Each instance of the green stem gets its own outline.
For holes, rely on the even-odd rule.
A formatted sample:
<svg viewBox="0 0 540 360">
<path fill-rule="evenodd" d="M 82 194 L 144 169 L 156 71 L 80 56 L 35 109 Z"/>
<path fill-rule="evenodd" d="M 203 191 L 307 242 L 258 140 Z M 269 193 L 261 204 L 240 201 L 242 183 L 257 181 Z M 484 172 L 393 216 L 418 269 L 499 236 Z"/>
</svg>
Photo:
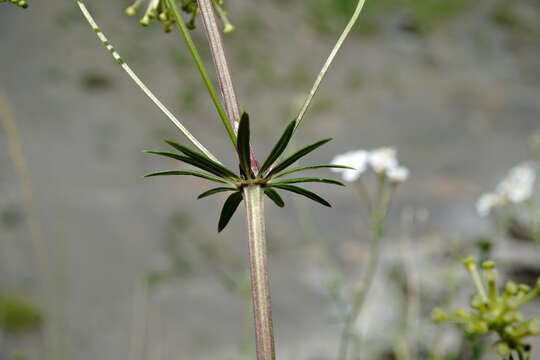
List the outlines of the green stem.
<svg viewBox="0 0 540 360">
<path fill-rule="evenodd" d="M 310 106 L 310 105 L 322 82 L 341 47 L 358 19 L 365 3 L 365 0 L 359 0 L 356 8 L 351 18 L 343 31 L 318 75 L 313 86 L 297 116 L 296 121 L 296 128 L 298 128 Z"/>
<path fill-rule="evenodd" d="M 345 320 L 345 324 L 341 335 L 338 356 L 338 360 L 346 360 L 348 352 L 352 329 L 361 312 L 368 294 L 372 286 L 380 258 L 380 243 L 383 233 L 383 221 L 386 215 L 388 209 L 391 196 L 391 189 L 384 190 L 384 182 L 381 180 L 379 184 L 378 206 L 372 212 L 372 221 L 371 238 L 369 254 L 369 259 L 362 284 L 362 288 L 358 290 L 354 296 L 351 309 Z"/>
<path fill-rule="evenodd" d="M 236 135 L 231 123 L 234 119 L 229 119 L 214 87 L 212 82 L 209 77 L 198 50 L 192 38 L 183 18 L 179 12 L 174 0 L 167 0 L 168 5 L 172 11 L 180 32 L 197 67 L 219 116 L 226 130 L 233 145 L 236 146 Z"/>
<path fill-rule="evenodd" d="M 274 342 L 270 292 L 266 248 L 263 189 L 258 185 L 244 186 L 243 193 L 246 205 L 247 215 L 249 253 L 251 282 L 251 291 L 255 331 L 255 337 L 257 360 L 275 360 L 275 349 Z"/>
<path fill-rule="evenodd" d="M 187 139 L 199 150 L 209 158 L 219 163 L 219 160 L 202 145 L 165 106 L 152 92 L 136 74 L 132 70 L 108 40 L 95 21 L 88 10 L 85 4 L 82 0 L 77 0 L 79 7 L 85 18 L 99 39 L 111 54 L 115 60 L 145 94 L 165 115 L 175 126 L 177 126 Z"/>
<path fill-rule="evenodd" d="M 357 291 L 354 297 L 352 307 L 345 321 L 345 324 L 341 335 L 339 348 L 338 359 L 341 360 L 346 360 L 353 326 L 360 314 L 372 285 L 375 275 L 380 256 L 380 242 L 382 231 L 382 227 L 377 217 L 374 217 L 372 224 L 372 236 L 370 246 L 368 263 L 361 289 Z"/>
</svg>

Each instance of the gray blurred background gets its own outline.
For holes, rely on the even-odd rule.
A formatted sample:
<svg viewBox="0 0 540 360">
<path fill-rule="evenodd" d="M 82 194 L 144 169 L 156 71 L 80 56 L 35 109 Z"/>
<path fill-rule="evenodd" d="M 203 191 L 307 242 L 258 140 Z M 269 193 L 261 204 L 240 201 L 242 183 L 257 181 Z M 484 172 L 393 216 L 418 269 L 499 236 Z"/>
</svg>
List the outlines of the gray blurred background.
<svg viewBox="0 0 540 360">
<path fill-rule="evenodd" d="M 209 185 L 193 178 L 142 179 L 145 173 L 173 168 L 175 163 L 142 154 L 145 149 L 164 149 L 163 138 L 186 141 L 119 68 L 84 21 L 74 1 L 33 1 L 26 11 L 6 3 L 0 4 L 0 90 L 18 128 L 17 138 L 0 128 L 0 293 L 20 293 L 43 308 L 45 321 L 40 330 L 2 336 L 0 359 L 11 359 L 14 353 L 26 354 L 29 359 L 146 359 L 251 359 L 246 273 L 247 253 L 243 211 L 238 212 L 225 232 L 216 234 L 217 220 L 223 199 L 194 200 Z M 494 230 L 473 211 L 477 196 L 494 186 L 512 165 L 529 157 L 528 136 L 540 126 L 540 3 L 536 0 L 414 0 L 370 0 L 353 36 L 346 43 L 295 140 L 297 146 L 331 135 L 335 140 L 309 157 L 309 162 L 328 162 L 334 155 L 352 149 L 396 146 L 401 162 L 412 170 L 410 181 L 400 187 L 388 224 L 383 267 L 359 325 L 373 347 L 390 350 L 398 328 L 399 298 L 391 281 L 393 265 L 400 262 L 400 238 L 410 237 L 422 291 L 421 324 L 413 333 L 423 348 L 437 328 L 429 324 L 429 311 L 444 295 L 443 273 L 456 262 L 447 253 L 455 242 L 466 248 L 480 236 L 490 236 Z M 267 221 L 277 349 L 280 359 L 335 359 L 341 326 L 326 284 L 332 280 L 322 252 L 344 267 L 349 282 L 358 281 L 370 234 L 359 219 L 366 214 L 351 189 L 312 186 L 335 206 L 329 210 L 303 199 L 287 196 L 283 211 L 267 203 Z M 255 153 L 262 158 L 295 113 L 356 2 L 351 0 L 269 1 L 225 1 L 237 31 L 225 38 L 240 101 L 251 115 Z M 88 1 L 100 26 L 129 64 L 197 137 L 230 166 L 236 166 L 227 138 L 178 33 L 164 34 L 157 22 L 145 29 L 124 14 L 128 1 Z M 538 255 L 530 244 L 516 244 L 498 238 L 495 259 L 519 258 L 538 271 Z M 19 177 L 7 147 L 10 140 L 21 142 L 31 185 Z M 404 209 L 421 209 L 425 221 L 408 233 L 400 224 Z M 193 33 L 208 65 L 212 66 L 200 27 Z M 465 276 L 458 266 L 457 277 Z"/>
</svg>

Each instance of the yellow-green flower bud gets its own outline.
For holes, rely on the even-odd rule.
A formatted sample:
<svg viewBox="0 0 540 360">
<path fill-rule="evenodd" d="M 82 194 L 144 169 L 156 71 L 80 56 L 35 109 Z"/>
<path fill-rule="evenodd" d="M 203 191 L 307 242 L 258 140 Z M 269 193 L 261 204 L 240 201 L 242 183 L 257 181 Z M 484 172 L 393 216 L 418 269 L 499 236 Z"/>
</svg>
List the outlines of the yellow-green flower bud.
<svg viewBox="0 0 540 360">
<path fill-rule="evenodd" d="M 128 7 L 127 6 L 125 13 L 126 11 L 126 15 L 131 16 L 135 16 L 137 12 L 137 10 L 133 5 Z"/>
</svg>

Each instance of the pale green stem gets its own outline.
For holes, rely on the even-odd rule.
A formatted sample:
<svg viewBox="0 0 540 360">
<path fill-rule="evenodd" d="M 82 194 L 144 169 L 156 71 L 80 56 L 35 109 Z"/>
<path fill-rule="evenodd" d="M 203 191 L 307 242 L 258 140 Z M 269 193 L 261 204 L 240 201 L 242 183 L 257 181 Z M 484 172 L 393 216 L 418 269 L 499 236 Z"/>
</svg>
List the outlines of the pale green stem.
<svg viewBox="0 0 540 360">
<path fill-rule="evenodd" d="M 250 268 L 251 284 L 251 294 L 252 298 L 255 332 L 255 339 L 257 360 L 275 360 L 275 352 L 269 281 L 266 249 L 263 189 L 258 185 L 245 186 L 243 190 L 244 199 L 246 204 Z"/>
<path fill-rule="evenodd" d="M 298 128 L 310 106 L 310 105 L 322 82 L 341 47 L 357 21 L 365 4 L 365 0 L 359 0 L 356 8 L 351 18 L 343 31 L 318 75 L 312 88 L 301 108 L 299 113 L 296 118 L 296 128 Z"/>
<path fill-rule="evenodd" d="M 343 330 L 341 335 L 338 356 L 338 360 L 346 360 L 347 358 L 350 341 L 354 325 L 360 315 L 374 280 L 380 259 L 380 242 L 383 235 L 383 221 L 386 216 L 395 187 L 393 186 L 388 187 L 384 178 L 382 176 L 379 180 L 378 201 L 372 211 L 371 220 L 371 238 L 368 263 L 364 274 L 364 278 L 360 289 L 358 289 L 354 295 L 351 310 L 346 318 Z"/>
<path fill-rule="evenodd" d="M 185 41 L 189 51 L 194 61 L 202 79 L 206 87 L 218 114 L 226 130 L 233 145 L 236 146 L 236 134 L 232 127 L 231 123 L 233 120 L 229 120 L 217 93 L 210 79 L 200 55 L 198 50 L 182 17 L 178 9 L 174 0 L 167 0 L 168 6 L 172 11 L 180 32 Z"/>
<path fill-rule="evenodd" d="M 193 145 L 209 158 L 219 163 L 218 159 L 205 148 L 182 124 L 163 104 L 131 69 L 111 44 L 99 27 L 93 18 L 82 0 L 76 0 L 84 16 L 100 40 L 111 54 L 116 61 L 145 94 L 165 115 L 184 135 Z"/>
</svg>

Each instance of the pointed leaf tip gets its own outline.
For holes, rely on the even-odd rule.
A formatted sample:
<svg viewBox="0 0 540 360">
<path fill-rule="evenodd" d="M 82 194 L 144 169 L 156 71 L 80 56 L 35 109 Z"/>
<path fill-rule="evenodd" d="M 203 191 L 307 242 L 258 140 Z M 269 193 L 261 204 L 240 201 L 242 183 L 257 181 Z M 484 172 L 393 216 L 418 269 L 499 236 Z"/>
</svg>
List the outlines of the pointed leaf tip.
<svg viewBox="0 0 540 360">
<path fill-rule="evenodd" d="M 241 202 L 243 197 L 241 192 L 235 192 L 228 197 L 225 202 L 221 212 L 220 217 L 218 224 L 218 232 L 221 232 L 227 225 Z"/>
<path fill-rule="evenodd" d="M 197 199 L 201 199 L 218 193 L 230 191 L 236 191 L 236 189 L 235 188 L 227 187 L 217 187 L 204 192 L 199 195 L 198 195 Z"/>
<path fill-rule="evenodd" d="M 264 192 L 275 204 L 277 206 L 281 208 L 282 208 L 286 205 L 285 204 L 283 200 L 279 194 L 274 189 L 270 188 L 266 188 L 264 191 Z"/>
<path fill-rule="evenodd" d="M 289 143 L 293 135 L 295 127 L 296 121 L 292 120 L 287 126 L 285 130 L 264 162 L 260 169 L 258 175 L 263 176 L 267 169 L 269 169 L 278 159 L 282 154 L 285 150 Z"/>
<path fill-rule="evenodd" d="M 341 169 L 347 169 L 354 170 L 355 168 L 347 166 L 339 165 L 327 164 L 323 164 L 321 165 L 316 165 L 306 166 L 296 167 L 273 176 L 273 178 L 277 178 L 285 176 L 290 174 L 307 170 L 320 169 L 320 168 Z"/>
<path fill-rule="evenodd" d="M 341 186 L 346 186 L 345 184 L 337 180 L 324 178 L 310 178 L 306 177 L 304 178 L 303 178 L 284 179 L 274 183 L 272 184 L 285 184 L 304 183 L 309 182 L 324 183 L 336 185 Z"/>
<path fill-rule="evenodd" d="M 144 176 L 146 178 L 158 176 L 186 175 L 193 176 L 206 179 L 215 182 L 225 184 L 227 184 L 227 182 L 221 179 L 202 172 L 196 171 L 172 170 L 174 171 L 163 171 L 151 173 Z"/>
<path fill-rule="evenodd" d="M 332 207 L 330 203 L 318 195 L 306 189 L 296 186 L 292 185 L 278 184 L 273 184 L 272 187 L 281 189 L 289 191 L 306 197 L 318 203 L 328 207 Z"/>
<path fill-rule="evenodd" d="M 288 167 L 294 163 L 301 158 L 305 156 L 321 146 L 327 143 L 333 139 L 328 138 L 327 139 L 323 139 L 306 146 L 291 155 L 287 158 L 282 161 L 273 168 L 268 175 L 269 177 L 280 172 Z"/>
</svg>

